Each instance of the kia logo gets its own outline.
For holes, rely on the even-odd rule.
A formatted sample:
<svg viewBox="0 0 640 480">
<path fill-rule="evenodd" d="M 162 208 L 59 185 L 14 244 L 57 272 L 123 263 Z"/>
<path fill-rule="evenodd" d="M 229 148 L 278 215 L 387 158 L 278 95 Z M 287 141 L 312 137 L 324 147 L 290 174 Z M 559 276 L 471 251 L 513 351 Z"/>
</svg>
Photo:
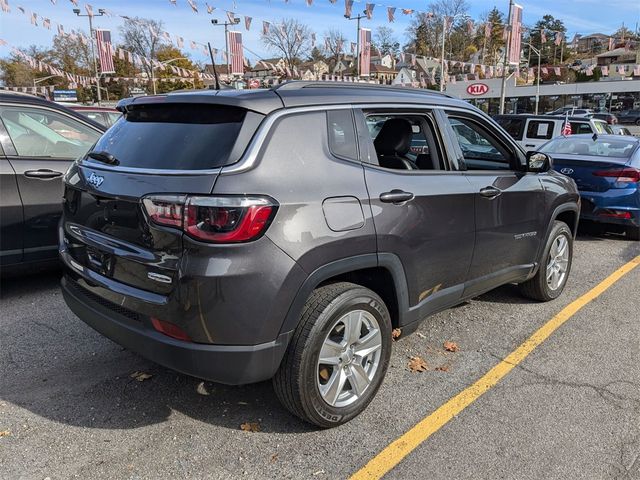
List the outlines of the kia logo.
<svg viewBox="0 0 640 480">
<path fill-rule="evenodd" d="M 573 173 L 574 171 L 573 169 L 569 168 L 562 168 L 559 172 L 565 175 L 569 175 Z"/>
<path fill-rule="evenodd" d="M 476 96 L 485 94 L 489 91 L 489 87 L 485 84 L 481 83 L 476 83 L 469 85 L 466 90 L 468 94 Z"/>
</svg>

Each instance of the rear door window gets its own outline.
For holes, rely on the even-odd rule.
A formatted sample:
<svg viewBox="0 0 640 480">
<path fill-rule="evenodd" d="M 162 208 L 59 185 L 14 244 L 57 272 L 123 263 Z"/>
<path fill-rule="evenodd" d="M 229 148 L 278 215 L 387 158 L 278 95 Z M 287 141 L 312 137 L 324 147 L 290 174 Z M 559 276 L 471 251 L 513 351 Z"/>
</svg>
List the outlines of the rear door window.
<svg viewBox="0 0 640 480">
<path fill-rule="evenodd" d="M 527 130 L 527 138 L 534 139 L 543 139 L 541 140 L 551 139 L 553 136 L 553 132 L 555 123 L 552 121 L 548 121 L 532 120 L 528 123 Z"/>
<path fill-rule="evenodd" d="M 119 161 L 118 166 L 126 167 L 168 170 L 205 170 L 231 164 L 240 159 L 263 116 L 240 108 L 220 105 L 186 104 L 141 104 L 129 106 L 123 120 L 116 123 L 95 145 L 94 151 L 107 151 Z"/>
</svg>

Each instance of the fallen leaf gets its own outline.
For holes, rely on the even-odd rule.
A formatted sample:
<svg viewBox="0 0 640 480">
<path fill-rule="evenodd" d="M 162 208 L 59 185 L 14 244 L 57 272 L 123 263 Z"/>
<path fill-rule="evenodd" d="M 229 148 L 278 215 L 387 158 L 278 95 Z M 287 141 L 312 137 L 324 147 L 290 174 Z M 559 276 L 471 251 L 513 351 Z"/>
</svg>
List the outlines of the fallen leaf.
<svg viewBox="0 0 640 480">
<path fill-rule="evenodd" d="M 6 431 L 0 431 L 0 437 L 2 437 L 9 436 L 11 432 L 8 430 L 4 430 Z"/>
<path fill-rule="evenodd" d="M 278 454 L 276 453 L 271 456 L 271 462 L 274 462 L 278 460 Z"/>
<path fill-rule="evenodd" d="M 459 351 L 459 349 L 458 345 L 454 342 L 449 341 L 445 341 L 443 345 L 444 349 L 447 351 L 451 352 L 455 352 Z"/>
<path fill-rule="evenodd" d="M 240 427 L 241 430 L 249 432 L 258 432 L 260 431 L 260 427 L 259 423 L 255 422 L 247 422 L 241 424 Z"/>
<path fill-rule="evenodd" d="M 447 365 L 443 365 L 441 366 L 437 366 L 435 370 L 444 372 L 448 372 L 448 371 L 450 367 Z"/>
<path fill-rule="evenodd" d="M 398 339 L 401 335 L 401 330 L 398 328 L 396 328 L 392 330 L 392 339 L 394 340 Z"/>
<path fill-rule="evenodd" d="M 146 373 L 137 371 L 130 375 L 130 377 L 140 382 L 142 382 L 152 377 L 154 375 Z"/>
<path fill-rule="evenodd" d="M 211 395 L 209 394 L 211 393 L 207 390 L 205 385 L 204 382 L 200 382 L 198 385 L 196 390 L 198 394 L 205 396 Z"/>
<path fill-rule="evenodd" d="M 408 366 L 411 372 L 423 372 L 428 370 L 428 366 L 424 360 L 420 357 L 418 356 L 412 356 L 414 357 L 410 357 L 410 361 L 408 362 Z"/>
</svg>

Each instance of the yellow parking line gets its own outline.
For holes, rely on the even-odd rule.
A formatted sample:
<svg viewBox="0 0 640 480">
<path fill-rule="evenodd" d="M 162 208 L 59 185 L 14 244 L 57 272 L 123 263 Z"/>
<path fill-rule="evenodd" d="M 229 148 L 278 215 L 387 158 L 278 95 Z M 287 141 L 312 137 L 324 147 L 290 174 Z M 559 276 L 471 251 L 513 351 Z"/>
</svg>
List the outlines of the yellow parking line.
<svg viewBox="0 0 640 480">
<path fill-rule="evenodd" d="M 582 308 L 604 292 L 621 278 L 640 264 L 640 255 L 621 267 L 592 289 L 568 305 L 538 330 L 515 350 L 473 384 L 452 398 L 386 447 L 375 457 L 351 477 L 351 480 L 379 479 L 401 462 L 405 457 L 458 414 L 496 384 L 521 362 L 539 345 L 543 342 L 557 329 Z"/>
</svg>

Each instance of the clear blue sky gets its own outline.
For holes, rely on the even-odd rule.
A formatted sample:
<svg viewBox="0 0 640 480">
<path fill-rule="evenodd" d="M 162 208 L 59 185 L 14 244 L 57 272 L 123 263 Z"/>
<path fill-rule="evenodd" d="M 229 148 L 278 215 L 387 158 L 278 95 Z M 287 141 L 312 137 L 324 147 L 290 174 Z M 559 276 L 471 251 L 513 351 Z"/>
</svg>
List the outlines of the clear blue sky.
<svg viewBox="0 0 640 480">
<path fill-rule="evenodd" d="M 201 51 L 190 51 L 189 40 L 204 43 L 211 40 L 213 47 L 224 48 L 223 28 L 210 25 L 210 18 L 226 19 L 225 10 L 235 11 L 237 16 L 252 15 L 253 21 L 250 32 L 245 31 L 243 23 L 238 26 L 242 32 L 245 46 L 264 57 L 271 56 L 260 43 L 260 34 L 262 19 L 274 23 L 285 17 L 294 17 L 309 25 L 316 33 L 320 44 L 326 28 L 335 27 L 341 29 L 348 39 L 355 41 L 355 23 L 343 19 L 344 0 L 331 4 L 329 0 L 313 0 L 313 5 L 309 8 L 303 0 L 291 0 L 287 3 L 281 0 L 208 0 L 209 5 L 217 7 L 212 16 L 207 14 L 204 0 L 196 0 L 200 13 L 193 13 L 186 0 L 177 0 L 177 6 L 172 6 L 169 0 L 79 0 L 79 5 L 84 10 L 84 3 L 90 3 L 94 9 L 104 8 L 118 14 L 145 17 L 163 21 L 168 32 L 185 38 L 185 50 L 196 60 L 206 60 Z M 640 21 L 640 0 L 522 0 L 525 24 L 531 25 L 543 15 L 549 13 L 565 22 L 570 39 L 574 33 L 586 34 L 595 32 L 612 33 L 624 23 L 633 30 Z M 0 38 L 14 46 L 49 45 L 55 33 L 55 26 L 49 31 L 41 27 L 35 27 L 30 24 L 28 14 L 32 11 L 64 25 L 66 32 L 78 28 L 87 29 L 87 18 L 77 18 L 72 12 L 73 6 L 70 0 L 57 0 L 54 6 L 50 0 L 8 0 L 12 13 L 5 14 L 0 11 Z M 402 7 L 425 11 L 428 2 L 412 0 L 385 0 L 375 6 L 373 20 L 363 22 L 363 26 L 374 28 L 381 25 L 391 26 L 402 43 L 406 42 L 406 30 L 410 19 L 399 11 Z M 475 19 L 495 6 L 506 13 L 508 9 L 508 0 L 469 0 L 471 14 Z M 116 16 L 96 18 L 95 23 L 98 27 L 112 29 L 117 39 L 117 29 L 123 20 Z M 395 23 L 388 24 L 386 5 L 397 6 Z M 353 12 L 361 11 L 366 3 L 355 1 Z M 10 53 L 6 46 L 0 48 L 0 58 Z M 18 6 L 25 7 L 27 15 L 20 14 Z M 248 55 L 251 60 L 255 60 L 254 56 Z"/>
</svg>

